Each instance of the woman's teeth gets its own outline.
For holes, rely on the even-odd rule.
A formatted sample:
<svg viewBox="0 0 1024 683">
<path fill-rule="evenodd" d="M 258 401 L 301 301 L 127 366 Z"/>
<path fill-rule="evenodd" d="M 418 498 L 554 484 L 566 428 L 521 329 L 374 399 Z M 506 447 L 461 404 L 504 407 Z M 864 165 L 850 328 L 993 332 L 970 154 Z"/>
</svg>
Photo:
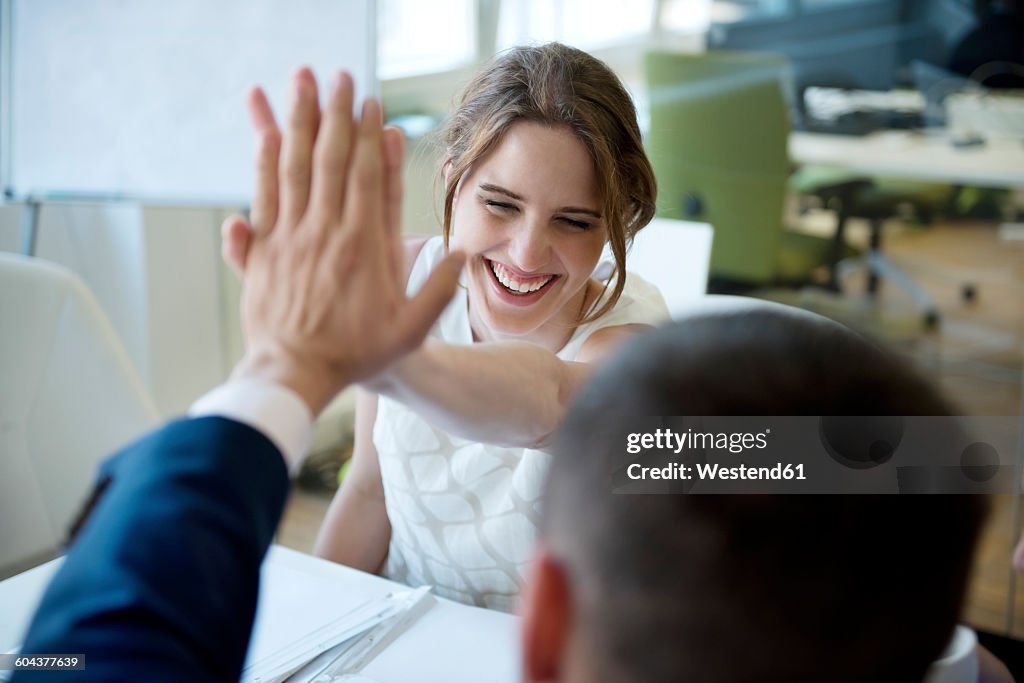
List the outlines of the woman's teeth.
<svg viewBox="0 0 1024 683">
<path fill-rule="evenodd" d="M 540 289 L 553 279 L 553 275 L 527 281 L 523 281 L 518 278 L 502 265 L 493 261 L 489 261 L 489 265 L 497 280 L 507 289 L 514 294 L 528 294 L 536 291 Z"/>
</svg>

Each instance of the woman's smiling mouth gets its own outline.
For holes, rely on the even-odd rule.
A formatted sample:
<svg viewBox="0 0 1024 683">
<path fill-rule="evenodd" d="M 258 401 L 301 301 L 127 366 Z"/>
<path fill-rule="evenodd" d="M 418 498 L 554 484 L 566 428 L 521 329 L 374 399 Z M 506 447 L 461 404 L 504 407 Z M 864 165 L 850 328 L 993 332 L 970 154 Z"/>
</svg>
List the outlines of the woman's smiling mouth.
<svg viewBox="0 0 1024 683">
<path fill-rule="evenodd" d="M 551 284 L 559 279 L 559 275 L 547 274 L 524 278 L 514 273 L 503 264 L 484 258 L 487 268 L 490 273 L 492 282 L 497 285 L 500 292 L 514 297 L 529 298 L 531 302 L 544 294 Z"/>
</svg>

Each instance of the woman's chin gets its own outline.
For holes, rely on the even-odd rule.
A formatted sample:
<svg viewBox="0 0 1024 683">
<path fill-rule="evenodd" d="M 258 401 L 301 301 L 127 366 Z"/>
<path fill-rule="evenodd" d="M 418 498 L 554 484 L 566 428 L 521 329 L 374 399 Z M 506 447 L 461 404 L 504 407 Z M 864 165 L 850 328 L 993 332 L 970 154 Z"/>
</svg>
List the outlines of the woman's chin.
<svg viewBox="0 0 1024 683">
<path fill-rule="evenodd" d="M 481 317 L 482 322 L 490 336 L 497 339 L 508 338 L 525 338 L 542 326 L 546 320 L 546 316 L 538 315 L 541 311 L 521 310 L 506 311 L 496 310 L 494 306 L 488 306 Z"/>
<path fill-rule="evenodd" d="M 503 319 L 499 320 L 489 319 L 484 321 L 486 326 L 494 338 L 520 338 L 525 337 L 536 330 L 539 326 L 535 321 L 519 320 L 512 321 Z"/>
</svg>

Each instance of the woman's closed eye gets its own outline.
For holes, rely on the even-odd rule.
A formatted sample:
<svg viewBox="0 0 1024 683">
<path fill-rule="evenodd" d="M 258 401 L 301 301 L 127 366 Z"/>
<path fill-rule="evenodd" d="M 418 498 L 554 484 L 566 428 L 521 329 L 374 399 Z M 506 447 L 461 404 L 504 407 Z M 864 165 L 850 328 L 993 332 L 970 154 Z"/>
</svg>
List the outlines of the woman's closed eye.
<svg viewBox="0 0 1024 683">
<path fill-rule="evenodd" d="M 481 200 L 484 206 L 489 210 L 495 213 L 502 214 L 510 214 L 519 212 L 520 208 L 515 204 L 494 199 L 482 198 Z M 569 227 L 575 230 L 584 231 L 591 228 L 592 223 L 562 215 L 564 216 L 555 216 L 553 220 L 560 222 Z"/>
<path fill-rule="evenodd" d="M 512 204 L 495 200 L 485 199 L 483 203 L 487 208 L 500 212 L 509 212 L 518 210 L 518 207 Z"/>
<path fill-rule="evenodd" d="M 591 227 L 591 223 L 563 216 L 559 216 L 557 220 L 559 220 L 574 228 L 581 230 L 586 230 Z"/>
</svg>

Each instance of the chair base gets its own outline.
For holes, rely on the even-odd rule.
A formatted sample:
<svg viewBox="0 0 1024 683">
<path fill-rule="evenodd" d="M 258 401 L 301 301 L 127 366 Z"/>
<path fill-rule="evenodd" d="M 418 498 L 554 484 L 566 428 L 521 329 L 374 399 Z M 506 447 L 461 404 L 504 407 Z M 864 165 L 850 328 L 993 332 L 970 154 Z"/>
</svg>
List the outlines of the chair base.
<svg viewBox="0 0 1024 683">
<path fill-rule="evenodd" d="M 868 275 L 868 294 L 873 298 L 877 296 L 880 280 L 884 279 L 908 295 L 922 314 L 922 322 L 925 328 L 930 330 L 938 328 L 941 322 L 941 316 L 935 303 L 929 294 L 915 281 L 877 250 L 870 250 L 864 257 L 855 259 L 846 259 L 835 265 L 836 280 L 840 281 L 850 274 L 859 270 L 866 270 Z"/>
</svg>

